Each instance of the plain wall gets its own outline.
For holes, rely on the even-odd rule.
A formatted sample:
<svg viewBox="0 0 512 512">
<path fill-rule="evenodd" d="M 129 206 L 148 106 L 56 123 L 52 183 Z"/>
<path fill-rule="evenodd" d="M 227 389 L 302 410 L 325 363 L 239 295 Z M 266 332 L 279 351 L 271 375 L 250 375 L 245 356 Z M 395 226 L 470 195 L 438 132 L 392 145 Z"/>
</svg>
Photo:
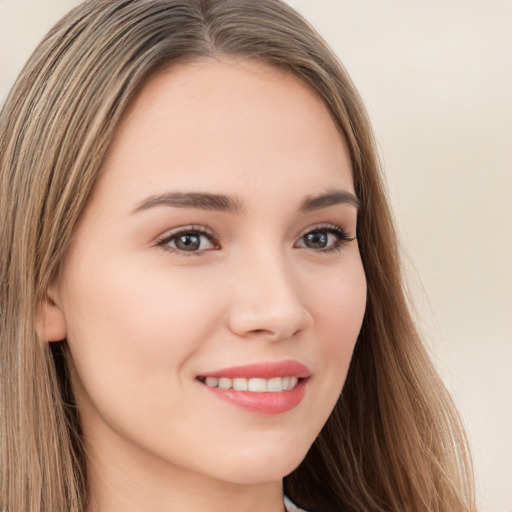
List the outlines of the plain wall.
<svg viewBox="0 0 512 512">
<path fill-rule="evenodd" d="M 483 510 L 512 512 L 512 7 L 511 0 L 435 0 L 427 2 L 404 0 L 290 0 L 316 27 L 337 52 L 361 92 L 374 123 L 404 248 L 410 259 L 409 271 L 411 290 L 421 322 L 438 367 L 462 412 L 473 446 L 477 478 L 479 503 Z M 0 103 L 4 99 L 19 70 L 44 33 L 68 9 L 79 2 L 72 0 L 0 0 Z"/>
</svg>

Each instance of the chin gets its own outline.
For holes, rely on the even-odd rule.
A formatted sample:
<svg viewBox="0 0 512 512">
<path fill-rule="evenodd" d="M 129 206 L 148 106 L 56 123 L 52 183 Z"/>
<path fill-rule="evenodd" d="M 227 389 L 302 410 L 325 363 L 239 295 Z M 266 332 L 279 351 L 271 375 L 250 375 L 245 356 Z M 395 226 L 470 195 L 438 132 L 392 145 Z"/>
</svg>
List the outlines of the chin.
<svg viewBox="0 0 512 512">
<path fill-rule="evenodd" d="M 297 444 L 292 442 L 290 446 L 276 445 L 268 445 L 264 447 L 254 447 L 251 453 L 241 453 L 231 452 L 228 457 L 223 461 L 218 463 L 214 468 L 215 476 L 227 481 L 238 484 L 255 484 L 281 480 L 296 469 L 303 460 L 307 453 L 309 446 L 299 448 Z"/>
</svg>

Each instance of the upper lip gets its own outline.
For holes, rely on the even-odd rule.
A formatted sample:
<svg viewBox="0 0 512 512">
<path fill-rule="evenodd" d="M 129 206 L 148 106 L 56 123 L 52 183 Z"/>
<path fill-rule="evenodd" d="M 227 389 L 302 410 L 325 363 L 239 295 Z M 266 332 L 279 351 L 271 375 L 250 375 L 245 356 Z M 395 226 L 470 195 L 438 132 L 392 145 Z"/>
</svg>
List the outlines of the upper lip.
<svg viewBox="0 0 512 512">
<path fill-rule="evenodd" d="M 200 377 L 214 377 L 219 378 L 223 377 L 230 378 L 261 378 L 268 379 L 277 377 L 292 376 L 299 378 L 305 378 L 309 377 L 311 373 L 308 367 L 301 363 L 291 360 L 286 360 L 275 362 L 265 362 L 240 366 L 235 366 L 209 372 L 200 375 Z"/>
</svg>

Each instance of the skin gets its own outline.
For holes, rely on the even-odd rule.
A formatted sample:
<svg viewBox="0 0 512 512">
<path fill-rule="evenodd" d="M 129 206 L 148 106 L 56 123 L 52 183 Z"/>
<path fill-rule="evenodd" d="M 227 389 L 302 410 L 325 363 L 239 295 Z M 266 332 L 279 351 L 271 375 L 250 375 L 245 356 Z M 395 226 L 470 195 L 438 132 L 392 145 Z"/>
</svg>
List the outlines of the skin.
<svg viewBox="0 0 512 512">
<path fill-rule="evenodd" d="M 151 79 L 127 112 L 78 227 L 58 279 L 49 291 L 42 321 L 48 341 L 67 338 L 72 356 L 71 371 L 87 449 L 89 480 L 89 512 L 172 511 L 283 511 L 282 478 L 298 466 L 329 416 L 342 389 L 365 310 L 366 283 L 356 238 L 357 207 L 347 201 L 302 212 L 300 205 L 309 198 L 337 189 L 354 194 L 350 161 L 346 146 L 321 99 L 299 79 L 264 65 L 246 61 L 210 60 L 174 67 Z M 205 373 L 232 366 L 294 359 L 311 370 L 303 402 L 287 412 L 270 416 L 248 412 L 213 396 L 196 377 Z M 220 194 L 234 198 L 238 211 L 207 210 L 158 204 L 135 211 L 147 198 L 171 192 Z M 180 228 L 206 228 L 208 235 L 199 235 L 199 250 L 180 250 L 175 239 L 158 244 Z M 326 247 L 312 246 L 305 234 L 317 231 Z M 333 227 L 344 229 L 347 241 L 340 240 Z"/>
</svg>

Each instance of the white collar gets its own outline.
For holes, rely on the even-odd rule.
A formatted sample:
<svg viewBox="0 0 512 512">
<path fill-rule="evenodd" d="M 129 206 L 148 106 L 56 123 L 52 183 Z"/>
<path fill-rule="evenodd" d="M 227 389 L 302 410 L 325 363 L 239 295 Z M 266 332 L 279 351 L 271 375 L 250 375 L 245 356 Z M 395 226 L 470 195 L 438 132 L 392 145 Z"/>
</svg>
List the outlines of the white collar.
<svg viewBox="0 0 512 512">
<path fill-rule="evenodd" d="M 284 503 L 287 511 L 290 512 L 308 512 L 304 510 L 299 508 L 286 496 L 284 496 Z"/>
</svg>

